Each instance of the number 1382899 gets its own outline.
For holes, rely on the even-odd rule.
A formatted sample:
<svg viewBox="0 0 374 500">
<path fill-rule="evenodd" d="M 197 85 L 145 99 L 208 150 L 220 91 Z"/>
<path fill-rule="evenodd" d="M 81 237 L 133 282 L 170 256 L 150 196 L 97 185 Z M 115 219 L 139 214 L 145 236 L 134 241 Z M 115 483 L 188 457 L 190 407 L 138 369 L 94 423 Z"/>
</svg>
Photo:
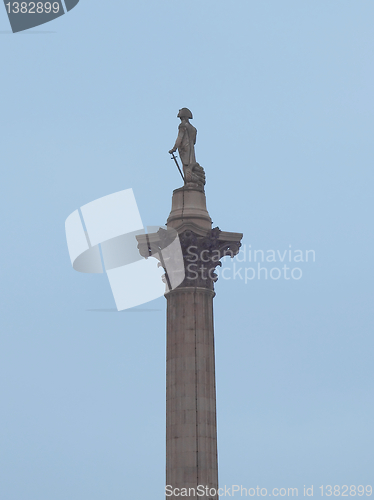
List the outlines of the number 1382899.
<svg viewBox="0 0 374 500">
<path fill-rule="evenodd" d="M 19 14 L 17 13 L 26 14 L 34 14 L 49 13 L 53 12 L 55 14 L 59 12 L 60 6 L 58 2 L 44 2 L 46 3 L 40 2 L 10 2 L 6 4 L 9 15 L 10 13 Z"/>
<path fill-rule="evenodd" d="M 321 492 L 321 496 L 363 496 L 363 495 L 368 496 L 372 496 L 372 486 L 368 485 L 366 487 L 362 485 L 357 486 L 351 485 L 350 486 L 346 485 L 339 486 L 339 485 L 328 485 L 324 486 L 320 486 Z"/>
</svg>

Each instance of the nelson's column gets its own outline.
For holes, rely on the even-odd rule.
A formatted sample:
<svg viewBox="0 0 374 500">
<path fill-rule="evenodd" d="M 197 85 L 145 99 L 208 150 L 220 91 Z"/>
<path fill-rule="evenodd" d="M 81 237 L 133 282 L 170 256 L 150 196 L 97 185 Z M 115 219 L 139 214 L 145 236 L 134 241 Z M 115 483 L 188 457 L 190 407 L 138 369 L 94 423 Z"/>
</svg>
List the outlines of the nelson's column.
<svg viewBox="0 0 374 500">
<path fill-rule="evenodd" d="M 165 270 L 167 309 L 167 358 L 166 383 L 166 498 L 176 499 L 185 496 L 193 500 L 202 498 L 218 500 L 218 479 L 215 369 L 213 305 L 214 285 L 218 278 L 214 268 L 221 265 L 220 259 L 228 255 L 233 257 L 238 253 L 242 234 L 222 231 L 217 227 L 212 229 L 212 222 L 206 207 L 204 170 L 196 161 L 195 155 L 196 129 L 188 120 L 193 118 L 190 110 L 183 108 L 177 113 L 181 121 L 176 142 L 170 153 L 177 164 L 174 153 L 178 150 L 182 165 L 184 186 L 173 191 L 171 212 L 167 220 L 167 230 L 161 230 L 156 233 L 137 237 L 141 254 L 145 257 L 162 255 L 162 249 L 166 247 L 169 232 L 179 236 L 184 265 L 184 280 L 173 289 L 170 269 L 163 259 L 158 257 Z M 203 487 L 205 496 L 198 495 Z"/>
</svg>

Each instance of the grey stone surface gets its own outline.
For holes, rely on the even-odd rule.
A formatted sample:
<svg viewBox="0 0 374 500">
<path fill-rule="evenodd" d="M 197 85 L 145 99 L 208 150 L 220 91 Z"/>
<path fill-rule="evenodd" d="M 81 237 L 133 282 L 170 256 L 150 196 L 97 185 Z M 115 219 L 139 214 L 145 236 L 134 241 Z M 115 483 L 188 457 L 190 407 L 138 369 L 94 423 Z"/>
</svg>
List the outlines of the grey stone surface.
<svg viewBox="0 0 374 500">
<path fill-rule="evenodd" d="M 166 435 L 166 484 L 176 488 L 196 488 L 200 485 L 218 490 L 218 470 L 217 447 L 215 366 L 213 309 L 214 283 L 217 278 L 213 271 L 224 255 L 234 256 L 238 253 L 242 234 L 221 231 L 217 228 L 212 229 L 212 223 L 206 205 L 205 193 L 199 185 L 187 184 L 173 193 L 172 209 L 167 222 L 168 228 L 172 228 L 178 232 L 184 259 L 186 277 L 180 286 L 166 294 L 167 302 L 167 312 Z M 188 279 L 191 254 L 194 268 L 197 272 L 192 279 Z M 203 499 L 218 500 L 217 495 L 213 497 L 189 496 L 193 500 Z M 204 277 L 202 267 L 211 271 L 210 276 Z M 167 496 L 173 499 L 180 496 Z"/>
<path fill-rule="evenodd" d="M 189 223 L 194 225 L 203 230 L 210 230 L 212 226 L 212 222 L 207 209 L 206 202 L 205 192 L 197 186 L 191 186 L 187 185 L 187 186 L 174 190 L 172 200 L 172 209 L 167 221 L 167 227 L 175 229 L 180 233 L 183 225 Z M 192 225 L 190 229 L 194 229 Z"/>
<path fill-rule="evenodd" d="M 166 397 L 167 401 L 166 446 L 166 484 L 176 488 L 197 488 L 198 484 L 217 489 L 218 484 L 215 375 L 214 361 L 213 292 L 207 288 L 179 288 L 167 294 L 167 379 Z M 195 500 L 203 497 L 189 497 Z M 168 498 L 178 498 L 173 496 Z"/>
</svg>

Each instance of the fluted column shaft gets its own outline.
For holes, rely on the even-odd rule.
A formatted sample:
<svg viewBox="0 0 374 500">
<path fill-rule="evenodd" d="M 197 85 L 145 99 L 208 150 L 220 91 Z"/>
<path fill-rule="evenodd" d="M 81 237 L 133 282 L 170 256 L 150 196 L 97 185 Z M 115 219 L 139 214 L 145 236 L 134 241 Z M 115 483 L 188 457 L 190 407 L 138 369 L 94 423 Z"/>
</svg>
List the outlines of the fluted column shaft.
<svg viewBox="0 0 374 500">
<path fill-rule="evenodd" d="M 218 490 L 218 484 L 215 368 L 213 310 L 214 291 L 201 287 L 182 287 L 165 294 L 167 301 L 167 369 L 166 378 L 167 382 L 166 393 L 166 484 L 173 488 L 196 488 L 200 485 Z M 190 495 L 190 500 L 197 500 L 203 498 L 216 500 L 217 496 L 204 496 Z M 166 498 L 176 499 L 178 496 L 167 496 Z"/>
</svg>

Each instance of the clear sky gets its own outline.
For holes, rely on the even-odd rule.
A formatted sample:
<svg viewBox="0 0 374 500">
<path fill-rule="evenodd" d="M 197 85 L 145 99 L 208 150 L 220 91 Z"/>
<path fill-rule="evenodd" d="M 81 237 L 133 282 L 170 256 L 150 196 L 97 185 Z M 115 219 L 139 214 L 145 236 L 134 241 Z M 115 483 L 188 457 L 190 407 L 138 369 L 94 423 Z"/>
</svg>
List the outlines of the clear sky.
<svg viewBox="0 0 374 500">
<path fill-rule="evenodd" d="M 170 211 L 172 190 L 180 186 L 180 177 L 168 153 L 176 138 L 179 107 L 190 107 L 198 133 L 195 155 L 207 174 L 206 195 L 211 218 L 222 230 L 243 232 L 247 262 L 235 262 L 236 268 L 257 267 L 249 259 L 249 249 L 276 250 L 315 250 L 315 261 L 286 264 L 302 269 L 301 279 L 265 279 L 265 273 L 245 283 L 225 258 L 226 276 L 216 283 L 215 314 L 219 461 L 220 485 L 272 488 L 313 487 L 317 497 L 320 485 L 373 485 L 374 406 L 373 381 L 373 219 L 374 3 L 370 0 L 272 0 L 196 1 L 82 0 L 70 13 L 30 31 L 12 35 L 5 9 L 0 9 L 1 79 L 2 236 L 0 370 L 0 498 L 6 500 L 160 500 L 164 498 L 165 464 L 165 298 L 117 314 L 106 275 L 79 274 L 70 267 L 63 222 L 74 210 L 88 202 L 123 189 L 133 188 L 144 225 L 163 225 Z M 261 264 L 269 269 L 285 265 L 278 260 Z"/>
</svg>

